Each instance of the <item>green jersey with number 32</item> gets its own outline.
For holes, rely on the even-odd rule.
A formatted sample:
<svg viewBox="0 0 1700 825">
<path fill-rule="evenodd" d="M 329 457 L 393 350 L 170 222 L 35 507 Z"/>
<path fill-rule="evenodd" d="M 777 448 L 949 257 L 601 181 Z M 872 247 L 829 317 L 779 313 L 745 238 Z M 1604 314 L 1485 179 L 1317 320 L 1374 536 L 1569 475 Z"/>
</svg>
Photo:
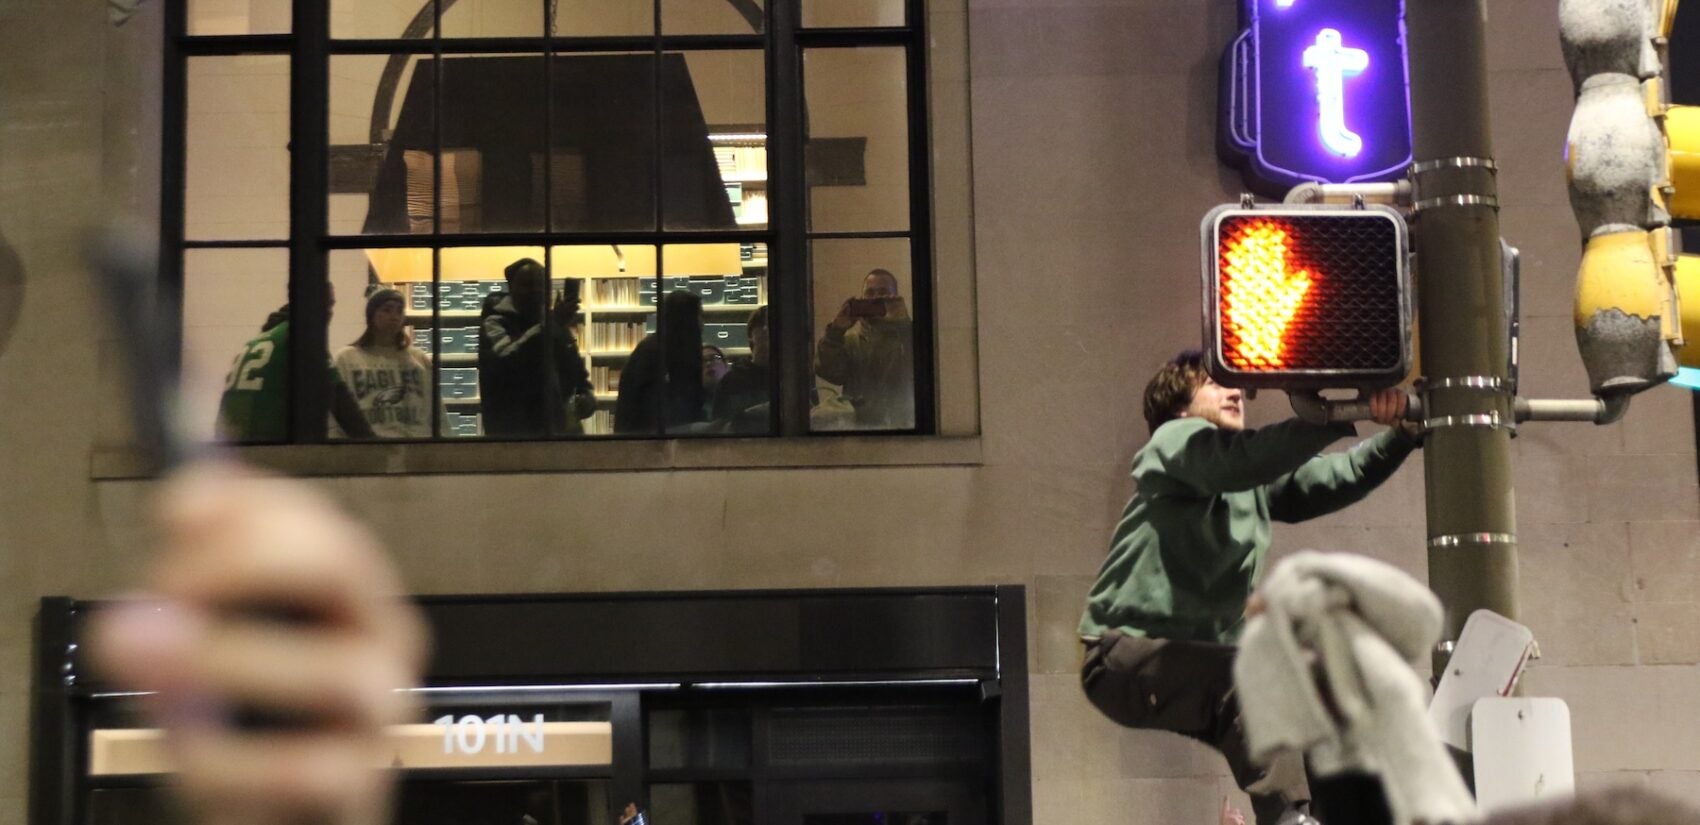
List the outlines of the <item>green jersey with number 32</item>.
<svg viewBox="0 0 1700 825">
<path fill-rule="evenodd" d="M 285 441 L 288 435 L 289 358 L 288 321 L 283 321 L 247 343 L 235 362 L 227 378 L 219 409 L 218 432 L 226 440 L 250 442 Z M 328 380 L 333 382 L 339 379 L 327 363 Z"/>
</svg>

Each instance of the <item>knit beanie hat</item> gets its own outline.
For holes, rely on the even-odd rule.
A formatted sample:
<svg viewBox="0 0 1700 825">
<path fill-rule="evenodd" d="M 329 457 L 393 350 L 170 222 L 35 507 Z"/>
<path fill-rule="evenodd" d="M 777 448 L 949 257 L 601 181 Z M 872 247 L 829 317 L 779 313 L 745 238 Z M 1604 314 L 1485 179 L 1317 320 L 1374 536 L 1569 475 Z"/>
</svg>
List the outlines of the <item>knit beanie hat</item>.
<svg viewBox="0 0 1700 825">
<path fill-rule="evenodd" d="M 382 287 L 373 290 L 367 297 L 365 312 L 365 318 L 368 325 L 372 323 L 373 316 L 382 304 L 392 300 L 403 304 L 405 310 L 406 300 L 399 290 L 388 287 Z"/>
</svg>

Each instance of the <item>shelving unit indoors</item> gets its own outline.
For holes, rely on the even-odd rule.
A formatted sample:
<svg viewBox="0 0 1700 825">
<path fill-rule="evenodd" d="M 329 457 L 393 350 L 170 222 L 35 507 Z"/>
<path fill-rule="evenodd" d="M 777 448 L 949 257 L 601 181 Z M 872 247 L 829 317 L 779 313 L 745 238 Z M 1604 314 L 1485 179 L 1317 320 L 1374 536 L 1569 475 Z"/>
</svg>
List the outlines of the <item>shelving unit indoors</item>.
<svg viewBox="0 0 1700 825">
<path fill-rule="evenodd" d="M 586 435 L 611 435 L 620 374 L 634 347 L 656 329 L 659 294 L 687 289 L 703 299 L 705 343 L 720 347 L 730 359 L 750 355 L 746 326 L 751 313 L 767 303 L 767 247 L 766 243 L 667 245 L 664 271 L 658 274 L 654 247 L 556 246 L 548 257 L 555 292 L 566 279 L 580 280 L 581 310 L 573 326 L 598 401 L 597 413 L 583 422 Z M 430 250 L 404 249 L 367 251 L 379 279 L 401 290 L 408 300 L 408 317 L 417 347 L 432 354 L 431 329 L 440 321 L 439 381 L 449 420 L 446 431 L 456 437 L 482 436 L 478 379 L 479 325 L 485 298 L 506 289 L 502 270 L 524 256 L 545 261 L 542 247 L 463 247 L 443 249 L 433 311 Z M 739 132 L 711 135 L 717 162 L 740 227 L 767 225 L 765 136 Z"/>
</svg>

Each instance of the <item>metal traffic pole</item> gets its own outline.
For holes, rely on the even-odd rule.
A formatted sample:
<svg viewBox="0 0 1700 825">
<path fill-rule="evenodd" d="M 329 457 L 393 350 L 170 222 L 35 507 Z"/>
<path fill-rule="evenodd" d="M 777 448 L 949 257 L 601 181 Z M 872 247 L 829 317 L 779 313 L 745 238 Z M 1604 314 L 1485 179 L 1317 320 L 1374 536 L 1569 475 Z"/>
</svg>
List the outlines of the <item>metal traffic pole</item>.
<svg viewBox="0 0 1700 825">
<path fill-rule="evenodd" d="M 1424 451 L 1429 584 L 1445 605 L 1445 631 L 1434 655 L 1435 673 L 1440 674 L 1469 614 L 1481 607 L 1516 620 L 1518 578 L 1510 441 L 1515 418 L 1510 371 L 1496 180 L 1489 129 L 1484 0 L 1411 0 L 1406 5 L 1413 132 L 1413 239 L 1417 271 L 1423 411 L 1428 434 Z"/>
</svg>

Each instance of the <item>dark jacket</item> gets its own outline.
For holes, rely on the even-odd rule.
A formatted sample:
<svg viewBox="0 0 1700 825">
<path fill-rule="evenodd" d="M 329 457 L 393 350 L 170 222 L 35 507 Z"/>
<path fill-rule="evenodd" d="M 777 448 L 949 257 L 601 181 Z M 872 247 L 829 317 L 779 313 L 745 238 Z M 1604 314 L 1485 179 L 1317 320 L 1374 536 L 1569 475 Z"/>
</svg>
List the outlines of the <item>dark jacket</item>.
<svg viewBox="0 0 1700 825">
<path fill-rule="evenodd" d="M 770 426 L 769 407 L 771 401 L 770 370 L 764 365 L 759 365 L 749 360 L 743 360 L 734 364 L 717 385 L 712 404 L 711 419 L 720 422 L 727 422 L 730 431 L 742 433 L 767 432 Z"/>
<path fill-rule="evenodd" d="M 633 351 L 621 376 L 615 414 L 615 432 L 620 433 L 649 434 L 703 420 L 708 395 L 701 382 L 700 368 L 666 370 L 659 336 L 652 334 L 643 339 Z M 694 359 L 698 344 L 693 341 L 691 345 Z M 681 376 L 679 381 L 671 380 L 668 373 Z"/>
<path fill-rule="evenodd" d="M 540 436 L 548 432 L 551 415 L 556 434 L 569 434 L 583 431 L 579 422 L 594 399 L 588 372 L 571 329 L 557 324 L 547 338 L 553 349 L 553 372 L 547 370 L 550 348 L 546 343 L 541 309 L 525 318 L 510 295 L 500 292 L 488 296 L 483 303 L 478 357 L 484 433 L 497 436 Z"/>
<path fill-rule="evenodd" d="M 915 426 L 913 342 L 912 320 L 864 319 L 847 332 L 828 326 L 817 346 L 815 369 L 818 376 L 843 388 L 843 394 L 855 407 L 857 425 L 862 428 L 905 429 Z"/>
</svg>

